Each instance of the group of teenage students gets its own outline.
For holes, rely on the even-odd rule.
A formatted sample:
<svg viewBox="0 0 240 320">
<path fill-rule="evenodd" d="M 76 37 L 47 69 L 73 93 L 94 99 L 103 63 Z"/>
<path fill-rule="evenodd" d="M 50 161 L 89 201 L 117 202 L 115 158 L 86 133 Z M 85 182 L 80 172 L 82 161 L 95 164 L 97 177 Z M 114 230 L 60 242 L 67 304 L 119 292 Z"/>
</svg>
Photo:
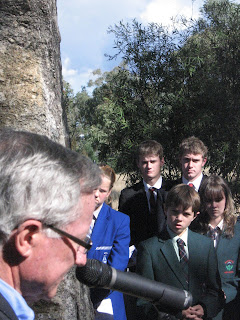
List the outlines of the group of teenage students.
<svg viewBox="0 0 240 320">
<path fill-rule="evenodd" d="M 234 320 L 239 319 L 240 307 L 238 293 L 238 265 L 240 246 L 240 227 L 230 189 L 226 182 L 219 176 L 213 175 L 208 177 L 201 173 L 207 159 L 207 149 L 203 142 L 194 136 L 184 140 L 180 146 L 179 159 L 181 166 L 182 175 L 181 179 L 174 181 L 165 181 L 161 174 L 164 161 L 162 146 L 154 140 L 145 141 L 139 146 L 137 156 L 137 164 L 143 179 L 136 184 L 121 191 L 119 202 L 119 211 L 115 211 L 105 203 L 111 192 L 115 179 L 115 172 L 108 166 L 102 166 L 102 183 L 96 194 L 96 208 L 91 230 L 94 246 L 89 252 L 88 257 L 97 259 L 114 267 L 119 270 L 125 270 L 129 261 L 128 245 L 134 246 L 137 253 L 136 265 L 129 271 L 134 271 L 147 278 L 191 292 L 193 299 L 192 307 L 182 311 L 160 307 L 141 299 L 125 299 L 127 319 L 225 319 Z M 93 302 L 96 309 L 96 319 L 110 319 L 125 320 L 126 316 L 122 293 L 94 289 L 91 293 Z M 183 242 L 183 247 L 179 248 L 178 242 Z M 129 309 L 129 300 L 131 304 Z"/>
</svg>

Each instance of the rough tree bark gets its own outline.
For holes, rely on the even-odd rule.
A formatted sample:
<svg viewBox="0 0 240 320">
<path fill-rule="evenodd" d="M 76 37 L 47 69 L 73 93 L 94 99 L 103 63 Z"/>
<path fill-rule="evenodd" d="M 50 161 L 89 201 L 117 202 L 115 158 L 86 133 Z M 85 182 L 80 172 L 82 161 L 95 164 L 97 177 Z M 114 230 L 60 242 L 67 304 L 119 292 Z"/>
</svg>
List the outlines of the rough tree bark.
<svg viewBox="0 0 240 320">
<path fill-rule="evenodd" d="M 62 83 L 61 74 L 60 45 L 60 36 L 57 21 L 56 0 L 0 0 L 0 17 L 1 21 L 0 46 L 0 127 L 7 126 L 45 134 L 54 140 L 65 144 L 67 135 L 61 102 L 61 87 Z"/>
<path fill-rule="evenodd" d="M 62 85 L 60 51 L 60 37 L 57 20 L 56 0 L 0 0 L 0 107 L 0 127 L 9 127 L 44 134 L 50 138 L 64 145 L 68 145 L 68 138 L 66 126 L 66 118 L 61 104 L 62 94 Z M 75 320 L 93 320 L 93 309 L 89 297 L 89 289 L 77 281 L 73 269 L 64 280 L 60 286 L 56 298 L 51 302 L 42 302 L 34 306 L 37 319 Z"/>
</svg>

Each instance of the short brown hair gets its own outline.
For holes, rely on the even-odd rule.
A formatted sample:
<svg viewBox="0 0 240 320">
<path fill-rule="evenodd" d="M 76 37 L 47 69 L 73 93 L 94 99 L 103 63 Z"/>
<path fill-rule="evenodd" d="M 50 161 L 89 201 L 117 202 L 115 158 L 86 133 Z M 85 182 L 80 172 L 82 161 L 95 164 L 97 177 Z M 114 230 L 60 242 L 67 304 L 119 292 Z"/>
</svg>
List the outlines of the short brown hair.
<svg viewBox="0 0 240 320">
<path fill-rule="evenodd" d="M 167 199 L 166 198 L 165 208 L 167 209 L 171 207 L 176 207 L 176 208 L 180 206 L 185 210 L 191 206 L 195 216 L 200 210 L 200 197 L 198 193 L 196 192 L 194 188 L 184 184 L 179 184 L 175 186 L 168 192 Z"/>
<path fill-rule="evenodd" d="M 161 144 L 154 140 L 145 140 L 147 141 L 143 141 L 139 146 L 137 152 L 137 161 L 139 161 L 139 157 L 142 156 L 157 155 L 161 160 L 163 157 L 163 148 Z"/>
<path fill-rule="evenodd" d="M 205 157 L 206 159 L 208 150 L 204 143 L 198 138 L 194 136 L 191 136 L 191 137 L 184 139 L 181 143 L 179 147 L 179 156 L 180 158 L 184 155 L 188 153 L 195 154 L 201 154 L 204 159 Z"/>
</svg>

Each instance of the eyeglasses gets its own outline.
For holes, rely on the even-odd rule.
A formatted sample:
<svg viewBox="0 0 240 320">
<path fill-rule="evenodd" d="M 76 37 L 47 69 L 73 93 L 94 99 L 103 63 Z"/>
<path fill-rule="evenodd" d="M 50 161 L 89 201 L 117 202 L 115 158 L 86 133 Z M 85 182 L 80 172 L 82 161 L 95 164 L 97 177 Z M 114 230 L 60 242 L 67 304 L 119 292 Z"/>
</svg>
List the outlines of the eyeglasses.
<svg viewBox="0 0 240 320">
<path fill-rule="evenodd" d="M 43 225 L 47 227 L 54 231 L 60 235 L 64 236 L 68 238 L 79 245 L 85 248 L 86 249 L 85 252 L 86 253 L 91 249 L 92 245 L 92 241 L 90 237 L 88 236 L 83 240 L 80 239 L 62 230 L 57 228 L 52 225 L 45 224 Z"/>
</svg>

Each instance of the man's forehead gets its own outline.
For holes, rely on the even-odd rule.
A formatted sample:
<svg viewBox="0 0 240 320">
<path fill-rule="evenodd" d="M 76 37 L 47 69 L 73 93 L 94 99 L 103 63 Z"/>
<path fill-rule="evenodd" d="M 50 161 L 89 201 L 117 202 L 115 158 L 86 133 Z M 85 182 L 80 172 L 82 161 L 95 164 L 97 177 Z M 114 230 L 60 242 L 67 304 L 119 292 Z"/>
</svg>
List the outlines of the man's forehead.
<svg viewBox="0 0 240 320">
<path fill-rule="evenodd" d="M 148 155 L 140 155 L 139 157 L 139 161 L 148 161 L 161 159 L 158 157 L 160 156 L 155 154 L 152 154 Z"/>
<path fill-rule="evenodd" d="M 203 159 L 203 154 L 199 153 L 187 153 L 183 155 L 182 158 L 187 159 Z"/>
<path fill-rule="evenodd" d="M 184 209 L 183 205 L 179 205 L 177 206 L 173 206 L 171 207 L 170 205 L 170 210 L 171 210 L 178 213 L 188 212 L 189 213 L 194 213 L 192 207 L 193 206 L 189 206 L 189 207 Z"/>
</svg>

